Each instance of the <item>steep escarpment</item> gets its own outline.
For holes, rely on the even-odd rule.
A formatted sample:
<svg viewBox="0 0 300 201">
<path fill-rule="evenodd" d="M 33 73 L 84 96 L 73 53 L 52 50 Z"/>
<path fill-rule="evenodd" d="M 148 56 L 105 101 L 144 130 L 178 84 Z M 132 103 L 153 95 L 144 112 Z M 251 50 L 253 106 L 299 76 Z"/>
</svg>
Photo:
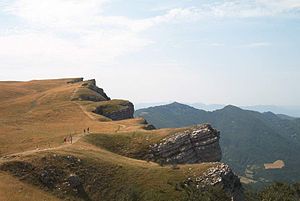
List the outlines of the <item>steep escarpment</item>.
<svg viewBox="0 0 300 201">
<path fill-rule="evenodd" d="M 82 82 L 81 86 L 75 91 L 73 96 L 72 99 L 73 101 L 77 100 L 82 101 L 92 101 L 96 102 L 101 101 L 107 101 L 111 99 L 106 95 L 106 94 L 102 88 L 97 87 L 96 82 L 94 79 L 85 81 L 83 81 L 83 79 L 78 78 L 80 79 L 75 79 L 71 81 L 67 82 L 70 84 L 81 82 Z"/>
<path fill-rule="evenodd" d="M 213 128 L 208 124 L 201 124 L 203 125 L 198 125 L 191 128 L 174 134 L 163 139 L 159 142 L 150 146 L 149 155 L 149 159 L 157 162 L 161 164 L 188 164 L 193 163 L 216 162 L 220 161 L 222 157 L 221 149 L 219 144 L 220 132 Z M 204 189 L 201 187 L 210 186 L 219 186 L 227 192 L 234 201 L 240 201 L 244 200 L 243 191 L 242 186 L 238 177 L 227 164 L 220 163 L 213 163 L 214 165 L 198 177 L 189 177 L 185 182 L 186 185 L 193 185 L 199 190 Z"/>
<path fill-rule="evenodd" d="M 193 177 L 189 177 L 184 183 L 188 186 L 191 186 L 196 188 L 197 189 L 202 189 L 208 186 L 218 186 L 225 190 L 230 196 L 231 197 L 233 201 L 243 201 L 244 199 L 244 195 L 242 186 L 240 180 L 236 174 L 235 176 L 235 174 L 229 166 L 223 163 L 214 163 L 216 164 L 212 167 L 206 170 L 205 172 L 198 176 Z"/>
<path fill-rule="evenodd" d="M 119 154 L 128 157 L 155 161 L 165 168 L 171 167 L 178 171 L 189 163 L 193 163 L 195 165 L 205 165 L 209 164 L 210 168 L 209 168 L 203 172 L 202 171 L 198 172 L 193 169 L 193 165 L 189 169 L 184 180 L 183 179 L 184 186 L 190 187 L 198 191 L 205 191 L 206 187 L 217 186 L 224 190 L 226 193 L 236 201 L 243 201 L 243 190 L 239 179 L 228 165 L 219 162 L 221 159 L 221 150 L 219 144 L 220 133 L 208 124 L 204 124 L 184 129 L 168 136 L 164 137 L 157 135 L 157 130 L 149 131 L 142 133 L 124 133 L 116 135 L 102 134 L 86 136 L 87 141 L 97 146 Z M 176 164 L 182 164 L 179 166 Z"/>
<path fill-rule="evenodd" d="M 97 114 L 102 115 L 109 118 L 113 120 L 120 120 L 133 118 L 134 109 L 134 105 L 131 102 L 123 100 L 113 100 L 109 101 L 105 101 L 94 104 L 93 103 L 93 107 L 92 112 Z"/>
<path fill-rule="evenodd" d="M 149 155 L 150 160 L 153 160 L 161 163 L 172 164 L 200 163 L 205 162 L 211 162 L 220 161 L 222 156 L 221 151 L 219 144 L 219 140 L 220 136 L 218 131 L 214 129 L 208 124 L 202 124 L 204 125 L 199 125 L 178 133 L 176 133 L 163 139 L 158 143 L 150 146 Z"/>
<path fill-rule="evenodd" d="M 82 84 L 75 90 L 73 95 L 71 99 L 73 101 L 89 101 L 88 107 L 90 112 L 92 112 L 96 114 L 101 115 L 113 120 L 121 120 L 133 118 L 134 109 L 134 105 L 130 102 L 125 100 L 111 100 L 111 98 L 107 96 L 103 89 L 98 87 L 94 79 L 85 81 L 84 82 L 82 78 L 78 78 L 68 82 L 69 84 L 80 83 Z"/>
</svg>

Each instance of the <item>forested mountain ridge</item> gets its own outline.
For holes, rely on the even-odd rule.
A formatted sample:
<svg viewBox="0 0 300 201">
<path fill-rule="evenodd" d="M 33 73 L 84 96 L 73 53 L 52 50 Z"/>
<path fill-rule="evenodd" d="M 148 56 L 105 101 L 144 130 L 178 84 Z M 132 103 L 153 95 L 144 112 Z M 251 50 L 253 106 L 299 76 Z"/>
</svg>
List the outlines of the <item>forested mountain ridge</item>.
<svg viewBox="0 0 300 201">
<path fill-rule="evenodd" d="M 202 123 L 209 123 L 221 131 L 221 136 L 220 140 L 223 156 L 223 161 L 229 164 L 241 175 L 256 181 L 266 182 L 274 180 L 295 181 L 300 179 L 297 173 L 297 168 L 300 164 L 300 159 L 298 154 L 300 150 L 300 119 L 284 119 L 275 114 L 270 112 L 262 113 L 242 109 L 232 105 L 228 105 L 222 109 L 211 112 L 197 109 L 180 103 L 174 102 L 172 104 L 141 109 L 135 112 L 135 116 L 139 116 L 144 118 L 150 123 L 159 128 L 186 126 Z M 281 169 L 265 170 L 264 163 L 272 163 L 277 160 L 283 160 L 285 166 Z"/>
</svg>

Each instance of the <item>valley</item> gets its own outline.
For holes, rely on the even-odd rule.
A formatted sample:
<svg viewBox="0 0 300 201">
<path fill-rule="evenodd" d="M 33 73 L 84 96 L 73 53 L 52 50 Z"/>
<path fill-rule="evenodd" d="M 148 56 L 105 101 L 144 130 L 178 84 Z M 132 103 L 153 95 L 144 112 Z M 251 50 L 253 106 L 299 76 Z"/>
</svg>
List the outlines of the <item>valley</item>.
<svg viewBox="0 0 300 201">
<path fill-rule="evenodd" d="M 260 186 L 265 185 L 274 181 L 278 181 L 297 182 L 300 178 L 297 170 L 299 165 L 299 158 L 298 154 L 300 150 L 300 133 L 298 119 L 292 119 L 282 118 L 270 112 L 262 113 L 243 109 L 230 105 L 226 106 L 222 109 L 217 110 L 210 112 L 198 109 L 182 104 L 176 102 L 171 104 L 141 109 L 135 112 L 135 117 L 142 117 L 158 128 L 169 128 L 193 125 L 199 123 L 208 123 L 212 125 L 220 131 L 220 142 L 223 156 L 222 161 L 230 165 L 239 175 L 249 179 L 255 181 L 255 186 Z M 272 162 L 280 160 L 274 164 Z"/>
</svg>

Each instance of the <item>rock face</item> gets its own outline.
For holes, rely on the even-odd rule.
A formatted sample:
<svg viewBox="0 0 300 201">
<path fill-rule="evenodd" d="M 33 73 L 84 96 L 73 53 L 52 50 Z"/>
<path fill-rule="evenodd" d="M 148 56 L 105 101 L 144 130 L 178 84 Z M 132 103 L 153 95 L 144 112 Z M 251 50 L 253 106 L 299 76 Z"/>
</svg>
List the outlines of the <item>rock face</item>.
<svg viewBox="0 0 300 201">
<path fill-rule="evenodd" d="M 195 179 L 188 178 L 186 182 L 184 182 L 188 185 L 194 184 L 198 188 L 199 188 L 207 186 L 215 186 L 219 185 L 220 186 L 231 196 L 233 201 L 245 201 L 244 197 L 242 185 L 241 186 L 240 179 L 234 173 L 231 168 L 227 165 L 223 163 L 215 163 L 217 164 L 213 167 L 212 167 L 207 170 L 199 177 L 193 178 Z"/>
<path fill-rule="evenodd" d="M 96 82 L 93 78 L 93 80 L 82 81 L 82 83 L 81 87 L 76 90 L 71 100 L 76 101 L 76 100 L 85 101 L 92 101 L 96 102 L 103 101 L 107 101 L 111 99 L 106 95 L 106 94 L 103 89 L 96 86 Z M 80 82 L 80 79 L 75 80 L 68 83 L 75 83 Z"/>
<path fill-rule="evenodd" d="M 204 124 L 202 125 L 198 125 L 192 128 L 186 130 L 182 132 L 176 133 L 164 139 L 159 143 L 150 146 L 150 150 L 149 159 L 165 164 L 181 164 L 190 163 L 213 162 L 220 161 L 222 156 L 221 151 L 219 144 L 219 140 L 220 136 L 218 131 L 214 129 L 208 124 Z"/>
<path fill-rule="evenodd" d="M 93 111 L 93 112 L 97 114 L 102 115 L 113 120 L 121 120 L 133 118 L 134 110 L 134 106 L 131 102 L 127 101 L 117 100 L 111 100 L 113 101 L 104 102 L 107 104 L 102 104 L 96 107 Z"/>
<path fill-rule="evenodd" d="M 113 120 L 120 120 L 133 118 L 134 108 L 133 104 L 131 102 L 123 100 L 111 100 L 107 95 L 102 88 L 97 87 L 95 79 L 84 81 L 83 82 L 83 78 L 76 78 L 67 82 L 70 84 L 80 83 L 82 85 L 75 89 L 73 94 L 71 98 L 72 101 L 90 101 L 90 111 L 100 115 L 104 116 Z"/>
<path fill-rule="evenodd" d="M 96 80 L 94 79 L 86 81 L 85 81 L 84 85 L 83 83 L 82 86 L 87 88 L 93 91 L 98 93 L 99 94 L 106 100 L 111 100 L 110 97 L 107 96 L 107 95 L 102 88 L 97 87 L 96 82 Z"/>
</svg>

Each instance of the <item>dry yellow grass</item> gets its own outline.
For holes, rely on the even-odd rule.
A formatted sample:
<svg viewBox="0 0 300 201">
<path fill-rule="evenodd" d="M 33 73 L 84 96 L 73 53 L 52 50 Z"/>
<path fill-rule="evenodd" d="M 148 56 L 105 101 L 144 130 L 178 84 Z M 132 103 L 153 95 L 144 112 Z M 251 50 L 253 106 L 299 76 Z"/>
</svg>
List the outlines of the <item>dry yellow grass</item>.
<svg viewBox="0 0 300 201">
<path fill-rule="evenodd" d="M 38 188 L 21 182 L 15 178 L 5 173 L 0 172 L 0 200 L 3 201 L 59 201 L 59 199 L 39 189 Z"/>
<path fill-rule="evenodd" d="M 156 135 L 158 139 L 172 133 L 183 129 L 163 129 L 150 131 L 142 130 L 144 119 L 131 119 L 119 121 L 112 121 L 102 116 L 92 113 L 88 109 L 90 103 L 86 101 L 71 101 L 71 97 L 82 83 L 66 84 L 72 79 L 61 79 L 59 80 L 50 80 L 23 82 L 0 82 L 0 157 L 16 153 L 22 153 L 14 159 L 22 160 L 26 160 L 32 157 L 38 157 L 48 153 L 66 154 L 88 159 L 100 164 L 106 164 L 120 165 L 124 166 L 126 171 L 119 176 L 120 179 L 125 181 L 129 184 L 131 182 L 145 189 L 149 189 L 158 192 L 163 189 L 175 198 L 181 193 L 174 191 L 174 186 L 166 185 L 169 181 L 179 182 L 190 176 L 194 176 L 200 174 L 208 168 L 212 166 L 212 164 L 181 165 L 179 170 L 172 170 L 170 166 L 162 167 L 155 163 L 129 158 L 107 150 L 102 147 L 97 147 L 88 143 L 88 141 L 79 139 L 79 141 L 70 146 L 62 146 L 64 137 L 70 134 L 74 136 L 81 137 L 83 130 L 89 127 L 92 133 L 104 133 L 107 135 L 127 135 L 131 132 L 137 132 L 147 135 Z M 28 200 L 46 200 L 59 200 L 36 188 L 21 182 L 10 176 L 4 173 L 0 172 L 0 200 Z M 19 193 L 15 193 L 15 190 L 24 189 Z"/>
<path fill-rule="evenodd" d="M 113 122 L 104 122 L 108 119 L 85 111 L 85 103 L 80 101 L 78 102 L 70 101 L 70 98 L 74 92 L 80 85 L 80 83 L 71 84 L 67 84 L 68 79 L 62 79 L 60 80 L 32 81 L 28 82 L 0 82 L 0 156 L 21 151 L 33 149 L 37 147 L 41 148 L 57 146 L 62 143 L 63 137 L 70 134 L 82 133 L 85 128 L 90 127 L 92 132 L 113 132 L 117 130 L 121 131 L 126 128 L 126 131 L 140 127 L 138 120 L 128 120 L 117 123 Z"/>
</svg>

